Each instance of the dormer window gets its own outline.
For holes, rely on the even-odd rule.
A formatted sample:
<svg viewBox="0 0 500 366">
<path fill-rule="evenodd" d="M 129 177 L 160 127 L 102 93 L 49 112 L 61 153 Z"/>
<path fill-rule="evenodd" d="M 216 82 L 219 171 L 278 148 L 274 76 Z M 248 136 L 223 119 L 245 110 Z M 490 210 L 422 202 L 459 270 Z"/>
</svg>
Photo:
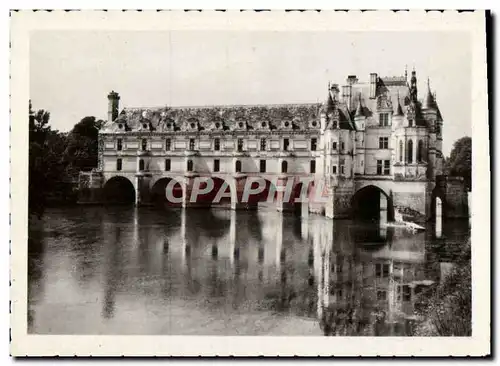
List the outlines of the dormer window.
<svg viewBox="0 0 500 366">
<path fill-rule="evenodd" d="M 121 129 L 123 128 L 123 125 L 122 124 L 118 124 L 118 128 Z"/>
<path fill-rule="evenodd" d="M 389 113 L 380 113 L 379 116 L 379 126 L 389 126 Z"/>
<path fill-rule="evenodd" d="M 266 126 L 266 122 L 262 122 L 261 125 L 264 129 Z"/>
<path fill-rule="evenodd" d="M 242 122 L 239 122 L 238 126 L 240 127 L 238 128 L 243 128 L 243 126 L 244 126 Z"/>
<path fill-rule="evenodd" d="M 143 124 L 143 128 L 146 129 L 147 129 L 148 125 L 147 127 L 147 124 Z"/>
<path fill-rule="evenodd" d="M 195 127 L 195 123 L 191 123 L 190 126 L 193 130 Z"/>
</svg>

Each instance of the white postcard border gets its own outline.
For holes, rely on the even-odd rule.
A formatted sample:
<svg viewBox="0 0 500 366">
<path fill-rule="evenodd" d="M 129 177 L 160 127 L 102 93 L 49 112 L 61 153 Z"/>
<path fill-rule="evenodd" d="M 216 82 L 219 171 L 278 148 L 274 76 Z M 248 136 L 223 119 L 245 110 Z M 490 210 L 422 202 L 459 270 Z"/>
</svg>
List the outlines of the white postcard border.
<svg viewBox="0 0 500 366">
<path fill-rule="evenodd" d="M 80 11 L 68 12 L 60 11 L 44 12 L 21 11 L 11 13 L 11 256 L 11 301 L 12 355 L 109 356 L 131 355 L 138 356 L 278 356 L 394 356 L 475 356 L 488 355 L 490 351 L 490 177 L 486 60 L 485 15 L 483 11 L 458 13 L 454 11 L 428 12 L 414 10 L 407 12 L 377 11 L 361 12 L 357 11 L 341 12 L 323 11 L 293 12 L 273 11 L 269 12 L 237 11 L 218 12 L 148 11 Z M 470 33 L 472 40 L 472 123 L 473 151 L 472 233 L 473 337 L 454 338 L 448 337 L 280 337 L 144 336 L 79 336 L 27 335 L 27 248 L 28 130 L 27 119 L 29 92 L 29 37 L 31 31 L 56 30 L 196 30 L 220 30 L 331 31 L 464 31 Z"/>
</svg>

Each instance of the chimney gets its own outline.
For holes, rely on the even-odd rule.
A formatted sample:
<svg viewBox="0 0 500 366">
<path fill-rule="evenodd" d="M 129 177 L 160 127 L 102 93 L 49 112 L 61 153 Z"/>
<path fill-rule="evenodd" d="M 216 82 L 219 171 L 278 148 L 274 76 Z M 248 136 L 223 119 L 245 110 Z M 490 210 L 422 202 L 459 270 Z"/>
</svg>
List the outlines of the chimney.
<svg viewBox="0 0 500 366">
<path fill-rule="evenodd" d="M 352 86 L 350 85 L 344 85 L 346 86 L 342 86 L 342 98 L 343 100 L 346 104 L 349 110 L 351 110 L 352 88 Z"/>
<path fill-rule="evenodd" d="M 332 84 L 330 88 L 331 94 L 333 98 L 334 101 L 338 102 L 339 100 L 339 94 L 340 90 L 339 89 L 338 84 Z"/>
<path fill-rule="evenodd" d="M 355 76 L 357 75 L 348 75 L 347 80 L 347 84 L 350 85 L 356 84 L 358 81 L 357 77 Z"/>
<path fill-rule="evenodd" d="M 112 122 L 118 117 L 119 103 L 120 98 L 119 94 L 114 91 L 111 91 L 108 95 L 108 122 Z"/>
<path fill-rule="evenodd" d="M 370 73 L 370 98 L 372 98 L 372 99 L 376 97 L 376 91 L 377 77 L 377 73 Z"/>
</svg>

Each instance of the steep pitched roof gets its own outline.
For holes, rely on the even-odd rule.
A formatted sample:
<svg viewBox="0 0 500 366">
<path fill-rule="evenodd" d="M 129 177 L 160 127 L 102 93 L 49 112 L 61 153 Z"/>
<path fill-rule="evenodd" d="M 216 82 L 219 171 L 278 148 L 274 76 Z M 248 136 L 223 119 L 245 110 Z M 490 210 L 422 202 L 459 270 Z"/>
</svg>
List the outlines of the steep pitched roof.
<svg viewBox="0 0 500 366">
<path fill-rule="evenodd" d="M 321 105 L 317 103 L 305 104 L 257 105 L 237 105 L 172 107 L 144 108 L 126 108 L 122 110 L 118 117 L 112 124 L 108 124 L 102 132 L 115 132 L 119 130 L 118 125 L 122 125 L 123 129 L 127 131 L 140 131 L 144 130 L 157 131 L 177 131 L 191 128 L 200 131 L 214 129 L 227 130 L 237 128 L 244 130 L 254 130 L 263 129 L 272 130 L 281 128 L 295 130 L 320 129 L 319 114 Z"/>
</svg>

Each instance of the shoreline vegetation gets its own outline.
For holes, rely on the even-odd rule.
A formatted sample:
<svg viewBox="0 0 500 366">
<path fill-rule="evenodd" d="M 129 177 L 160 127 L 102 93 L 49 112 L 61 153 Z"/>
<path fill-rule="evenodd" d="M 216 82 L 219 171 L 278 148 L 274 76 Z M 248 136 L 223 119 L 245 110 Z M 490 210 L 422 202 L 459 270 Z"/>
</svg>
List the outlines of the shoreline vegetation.
<svg viewBox="0 0 500 366">
<path fill-rule="evenodd" d="M 426 320 L 416 327 L 415 336 L 472 336 L 472 290 L 471 267 L 471 242 L 469 237 L 465 246 L 454 263 L 451 269 L 430 294 L 426 293 L 422 294 L 423 309 L 420 313 Z"/>
</svg>

